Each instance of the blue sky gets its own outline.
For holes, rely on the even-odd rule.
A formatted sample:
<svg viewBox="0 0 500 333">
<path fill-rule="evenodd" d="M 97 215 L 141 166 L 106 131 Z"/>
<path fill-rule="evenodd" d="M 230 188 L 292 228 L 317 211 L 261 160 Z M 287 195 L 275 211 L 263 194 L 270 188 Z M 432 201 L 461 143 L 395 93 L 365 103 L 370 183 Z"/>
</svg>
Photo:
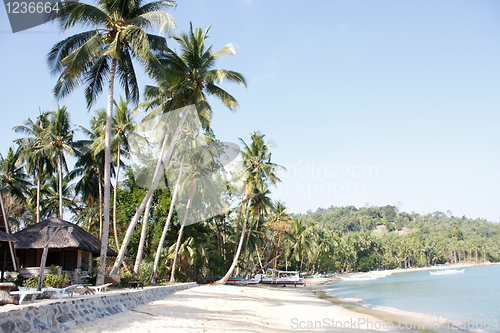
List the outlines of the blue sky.
<svg viewBox="0 0 500 333">
<path fill-rule="evenodd" d="M 288 172 L 281 175 L 283 182 L 274 192 L 273 197 L 285 201 L 291 212 L 297 213 L 333 205 L 381 205 L 398 203 L 402 211 L 425 213 L 451 210 L 455 216 L 480 217 L 500 222 L 500 130 L 500 1 L 316 1 L 308 3 L 301 1 L 223 0 L 180 0 L 177 9 L 170 11 L 176 19 L 179 31 L 187 31 L 190 22 L 202 28 L 212 25 L 209 42 L 217 49 L 231 41 L 237 45 L 238 55 L 219 60 L 218 67 L 239 71 L 246 76 L 248 89 L 228 85 L 223 86 L 239 100 L 242 107 L 234 114 L 215 102 L 214 132 L 222 140 L 238 143 L 238 137 L 248 141 L 252 131 L 259 130 L 275 143 L 272 160 L 287 167 Z M 50 95 L 56 80 L 49 75 L 44 58 L 51 46 L 64 37 L 52 23 L 12 35 L 5 10 L 0 8 L 0 22 L 1 130 L 0 152 L 4 154 L 17 136 L 11 129 L 28 118 L 37 117 L 38 109 L 53 110 L 58 103 Z M 87 126 L 91 115 L 86 109 L 82 89 L 59 103 L 68 106 L 73 123 Z M 150 81 L 141 74 L 141 88 Z M 106 106 L 102 98 L 96 107 Z"/>
</svg>

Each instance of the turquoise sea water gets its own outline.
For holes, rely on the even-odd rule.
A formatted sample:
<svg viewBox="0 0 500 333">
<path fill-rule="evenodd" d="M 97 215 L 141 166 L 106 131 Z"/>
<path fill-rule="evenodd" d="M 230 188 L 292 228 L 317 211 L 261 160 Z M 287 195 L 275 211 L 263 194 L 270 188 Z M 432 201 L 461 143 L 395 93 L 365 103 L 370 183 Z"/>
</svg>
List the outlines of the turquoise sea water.
<svg viewBox="0 0 500 333">
<path fill-rule="evenodd" d="M 492 332 L 500 332 L 500 265 L 466 267 L 463 274 L 443 275 L 430 275 L 428 271 L 401 273 L 396 273 L 386 277 L 374 280 L 358 281 L 337 281 L 327 286 L 325 290 L 327 294 L 336 296 L 340 298 L 349 298 L 362 299 L 364 304 L 394 308 L 406 311 L 427 314 L 441 317 L 464 323 L 469 322 L 469 327 L 475 325 L 482 330 Z M 485 329 L 484 324 L 486 320 L 490 323 L 489 328 Z"/>
</svg>

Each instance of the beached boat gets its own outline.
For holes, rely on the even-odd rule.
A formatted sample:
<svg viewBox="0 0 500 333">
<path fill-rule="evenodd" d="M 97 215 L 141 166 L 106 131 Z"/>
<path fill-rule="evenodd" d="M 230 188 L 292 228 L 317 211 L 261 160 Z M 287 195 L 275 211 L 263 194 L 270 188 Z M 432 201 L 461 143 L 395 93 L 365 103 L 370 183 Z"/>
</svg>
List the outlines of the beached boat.
<svg viewBox="0 0 500 333">
<path fill-rule="evenodd" d="M 345 281 L 358 281 L 373 280 L 379 278 L 383 278 L 393 273 L 389 271 L 372 271 L 370 272 L 362 273 L 358 273 L 350 275 L 344 276 L 339 276 L 339 278 Z"/>
<path fill-rule="evenodd" d="M 388 276 L 392 274 L 392 272 L 390 271 L 372 271 L 367 274 L 369 274 L 378 278 L 380 278 Z"/>
<path fill-rule="evenodd" d="M 226 285 L 255 285 L 261 282 L 259 281 L 261 280 L 257 279 L 253 278 L 253 279 L 246 280 L 241 277 L 236 277 L 232 278 L 229 278 L 227 282 L 226 281 Z"/>
<path fill-rule="evenodd" d="M 293 286 L 302 285 L 306 285 L 305 280 L 301 279 L 298 271 L 284 271 L 280 270 L 268 269 L 265 274 L 258 274 L 251 280 L 259 280 L 263 284 L 273 284 L 285 286 L 288 285 L 295 285 Z"/>
<path fill-rule="evenodd" d="M 261 280 L 252 279 L 248 280 L 244 280 L 243 277 L 230 277 L 226 283 L 228 285 L 255 285 L 261 282 L 259 281 Z M 222 277 L 219 276 L 217 277 L 204 278 L 204 280 L 208 283 L 212 283 L 221 279 Z"/>
<path fill-rule="evenodd" d="M 444 270 L 430 271 L 428 272 L 432 275 L 449 275 L 453 274 L 464 273 L 464 271 L 465 269 L 460 270 L 454 269 L 446 269 L 448 270 Z"/>
<path fill-rule="evenodd" d="M 309 277 L 313 278 L 329 278 L 332 276 L 329 274 L 314 274 Z"/>
<path fill-rule="evenodd" d="M 377 279 L 377 276 L 375 276 L 367 274 L 354 274 L 356 275 L 343 276 L 339 276 L 342 280 L 347 281 L 359 281 L 372 280 Z"/>
</svg>

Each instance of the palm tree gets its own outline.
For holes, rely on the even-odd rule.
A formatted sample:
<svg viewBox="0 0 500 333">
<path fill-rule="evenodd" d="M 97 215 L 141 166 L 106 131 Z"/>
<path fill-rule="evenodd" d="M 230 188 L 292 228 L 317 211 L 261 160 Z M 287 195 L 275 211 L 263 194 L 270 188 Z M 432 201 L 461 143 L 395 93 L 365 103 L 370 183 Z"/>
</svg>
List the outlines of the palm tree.
<svg viewBox="0 0 500 333">
<path fill-rule="evenodd" d="M 40 111 L 40 114 L 35 121 L 28 119 L 23 125 L 12 128 L 15 132 L 28 134 L 28 136 L 14 141 L 19 145 L 21 152 L 21 157 L 26 164 L 26 168 L 28 173 L 33 175 L 36 179 L 37 184 L 36 189 L 36 222 L 40 222 L 40 191 L 42 184 L 42 179 L 45 173 L 51 174 L 53 172 L 54 166 L 51 160 L 46 155 L 41 154 L 40 147 L 44 146 L 43 141 L 44 131 L 49 127 L 49 117 L 50 113 Z"/>
<path fill-rule="evenodd" d="M 96 114 L 91 118 L 90 125 L 90 129 L 80 126 L 81 129 L 88 138 L 78 142 L 85 148 L 80 151 L 74 170 L 72 172 L 72 179 L 80 176 L 82 177 L 75 186 L 76 193 L 81 194 L 83 199 L 86 200 L 93 205 L 97 200 L 99 211 L 99 239 L 102 240 L 103 224 L 103 193 L 104 151 L 106 112 L 104 109 L 96 110 Z"/>
<path fill-rule="evenodd" d="M 251 237 L 252 229 L 257 230 L 264 216 L 266 215 L 274 208 L 272 200 L 269 196 L 272 193 L 267 189 L 266 192 L 262 193 L 258 191 L 254 192 L 253 205 L 253 209 L 252 213 L 253 217 L 252 222 L 249 226 L 245 246 L 247 253 L 246 265 L 247 269 L 246 270 L 248 273 L 248 266 L 250 259 L 251 253 L 248 249 L 248 245 Z"/>
<path fill-rule="evenodd" d="M 222 101 L 225 106 L 232 110 L 237 109 L 238 103 L 234 97 L 221 88 L 217 84 L 226 81 L 234 82 L 246 87 L 245 81 L 241 74 L 223 69 L 214 69 L 216 60 L 225 55 L 234 54 L 234 49 L 229 44 L 213 54 L 211 47 L 206 47 L 204 42 L 208 37 L 209 28 L 203 32 L 198 27 L 194 32 L 191 25 L 190 33 L 175 38 L 180 44 L 182 51 L 180 56 L 170 49 L 159 59 L 164 67 L 163 76 L 156 76 L 155 79 L 159 85 L 158 87 L 148 86 L 144 95 L 149 99 L 143 106 L 153 108 L 152 115 L 164 113 L 186 106 L 194 104 L 200 118 L 205 120 L 204 124 L 208 129 L 211 112 L 211 107 L 206 98 L 208 94 Z M 127 247 L 136 225 L 146 206 L 147 202 L 152 195 L 163 175 L 165 166 L 170 160 L 188 112 L 185 112 L 172 138 L 171 146 L 165 156 L 160 154 L 151 186 L 130 223 L 110 275 L 117 275 Z M 169 136 L 168 130 L 164 139 L 164 144 Z"/>
<path fill-rule="evenodd" d="M 102 225 L 102 173 L 104 156 L 104 152 L 102 151 L 96 153 L 92 146 L 93 140 L 98 134 L 92 131 L 82 127 L 83 131 L 89 136 L 90 140 L 85 140 L 88 142 L 87 149 L 79 153 L 77 161 L 74 168 L 70 174 L 70 178 L 73 179 L 80 177 L 75 186 L 75 194 L 84 202 L 89 214 L 83 214 L 88 218 L 87 223 L 87 228 L 90 233 L 93 219 L 99 219 L 99 227 L 98 238 L 101 239 Z"/>
<path fill-rule="evenodd" d="M 194 137 L 192 140 L 187 139 L 188 146 L 187 151 L 183 157 L 188 167 L 185 173 L 184 181 L 182 182 L 180 192 L 185 192 L 184 197 L 188 197 L 183 219 L 179 231 L 177 241 L 177 245 L 175 249 L 170 281 L 175 282 L 175 270 L 177 261 L 177 257 L 182 238 L 183 232 L 194 197 L 197 192 L 203 195 L 203 192 L 213 193 L 210 189 L 214 187 L 210 176 L 214 173 L 216 167 L 218 167 L 214 162 L 212 147 L 207 145 L 197 146 L 197 141 Z M 200 197 L 200 201 L 204 199 Z"/>
<path fill-rule="evenodd" d="M 257 131 L 252 134 L 251 138 L 252 142 L 250 146 L 240 139 L 244 147 L 242 152 L 244 177 L 246 181 L 245 194 L 247 205 L 246 212 L 238 247 L 233 259 L 233 263 L 224 277 L 216 283 L 221 284 L 225 284 L 233 272 L 238 262 L 244 240 L 249 213 L 255 191 L 259 193 L 266 193 L 268 185 L 275 185 L 281 181 L 275 173 L 279 170 L 286 170 L 281 166 L 271 162 L 271 154 L 269 150 L 273 145 L 264 143 L 264 135 Z"/>
<path fill-rule="evenodd" d="M 116 247 L 118 251 L 121 244 L 119 244 L 116 219 L 117 193 L 121 158 L 122 153 L 127 156 L 128 152 L 128 135 L 135 129 L 134 115 L 129 108 L 127 101 L 120 98 L 119 102 L 114 102 L 116 109 L 116 113 L 113 119 L 113 128 L 115 132 L 114 140 L 116 143 L 116 162 L 115 181 L 113 195 L 113 229 Z"/>
<path fill-rule="evenodd" d="M 74 131 L 71 128 L 70 121 L 70 117 L 65 106 L 61 107 L 58 106 L 57 111 L 50 113 L 49 123 L 47 129 L 43 133 L 42 146 L 40 146 L 40 153 L 52 159 L 57 167 L 59 180 L 59 186 L 58 190 L 59 196 L 59 218 L 63 219 L 63 197 L 62 193 L 63 173 L 63 167 L 66 171 L 68 170 L 65 157 L 65 152 L 75 156 L 76 154 L 75 146 L 73 140 Z"/>
<path fill-rule="evenodd" d="M 53 74 L 60 74 L 54 89 L 55 98 L 61 98 L 70 94 L 81 81 L 85 83 L 85 96 L 89 110 L 103 89 L 104 81 L 108 78 L 108 92 L 105 135 L 104 188 L 104 224 L 97 284 L 104 284 L 105 267 L 109 230 L 110 174 L 114 82 L 117 75 L 128 99 L 135 103 L 139 98 L 138 84 L 133 65 L 134 59 L 145 65 L 149 74 L 162 70 L 151 50 L 159 50 L 166 45 L 165 38 L 147 33 L 143 29 L 160 26 L 160 33 L 169 29 L 174 23 L 172 16 L 162 10 L 174 6 L 176 2 L 166 0 L 156 1 L 142 5 L 142 0 L 101 0 L 98 7 L 78 2 L 60 3 L 58 16 L 63 32 L 79 24 L 89 26 L 93 29 L 69 37 L 55 44 L 48 55 L 48 62 Z"/>
<path fill-rule="evenodd" d="M 287 209 L 284 203 L 279 201 L 274 205 L 273 213 L 266 223 L 266 227 L 270 233 L 271 238 L 268 238 L 268 248 L 275 257 L 271 260 L 274 264 L 274 270 L 277 266 L 277 259 L 284 254 L 281 250 L 281 247 L 286 234 L 290 233 L 292 229 L 292 225 L 293 221 L 290 215 L 286 211 Z M 272 262 L 269 260 L 268 264 Z"/>
<path fill-rule="evenodd" d="M 178 174 L 177 179 L 172 197 L 168 215 L 162 232 L 156 253 L 151 276 L 149 282 L 151 284 L 156 284 L 156 277 L 161 253 L 166 236 L 171 220 L 173 216 L 174 208 L 177 198 L 182 178 L 184 161 L 182 158 L 179 168 L 177 172 Z"/>
<path fill-rule="evenodd" d="M 21 153 L 19 149 L 15 151 L 10 147 L 5 158 L 0 153 L 0 187 L 4 187 L 6 191 L 23 202 L 26 202 L 25 194 L 30 184 L 28 177 L 24 171 L 24 167 L 22 166 Z"/>
<path fill-rule="evenodd" d="M 61 183 L 57 177 L 52 176 L 47 179 L 47 181 L 41 189 L 42 198 L 41 199 L 41 207 L 42 205 L 41 215 L 45 218 L 56 216 L 60 213 L 59 206 L 60 208 L 60 199 L 62 198 L 63 205 L 73 213 L 77 212 L 77 206 L 75 202 L 73 194 L 74 192 L 74 187 L 69 184 L 70 180 L 70 176 L 66 174 L 63 178 Z"/>
<path fill-rule="evenodd" d="M 313 255 L 313 252 L 318 246 L 312 237 L 312 230 L 303 226 L 302 223 L 303 219 L 295 219 L 292 224 L 292 228 L 291 232 L 286 235 L 287 246 L 286 257 L 291 257 L 297 261 L 301 260 L 300 261 L 300 271 L 302 270 L 303 260 L 306 255 L 310 257 Z"/>
<path fill-rule="evenodd" d="M 188 277 L 189 266 L 193 266 L 193 280 L 196 281 L 196 273 L 198 266 L 203 265 L 208 251 L 207 249 L 210 237 L 205 228 L 198 228 L 192 225 L 190 228 L 186 228 L 186 237 L 179 246 L 178 240 L 168 249 L 167 256 L 168 259 L 172 259 L 177 256 L 178 256 L 186 277 Z M 177 249 L 177 255 L 175 253 L 175 249 Z"/>
</svg>

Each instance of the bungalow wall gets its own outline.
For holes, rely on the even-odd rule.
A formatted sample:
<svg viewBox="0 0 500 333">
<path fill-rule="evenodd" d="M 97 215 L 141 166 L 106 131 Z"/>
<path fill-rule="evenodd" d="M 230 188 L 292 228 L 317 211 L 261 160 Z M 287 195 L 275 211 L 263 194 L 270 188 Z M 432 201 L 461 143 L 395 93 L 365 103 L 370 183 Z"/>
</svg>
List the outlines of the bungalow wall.
<svg viewBox="0 0 500 333">
<path fill-rule="evenodd" d="M 82 250 L 74 248 L 65 248 L 63 249 L 49 249 L 45 267 L 47 272 L 51 265 L 55 265 L 60 267 L 59 272 L 67 273 L 71 273 L 71 280 L 78 281 L 77 273 L 83 271 L 90 271 L 92 268 L 92 253 Z M 32 275 L 37 274 L 41 263 L 41 259 L 43 251 L 42 249 L 19 249 L 17 252 L 19 260 L 19 272 L 25 277 L 29 277 Z"/>
</svg>

